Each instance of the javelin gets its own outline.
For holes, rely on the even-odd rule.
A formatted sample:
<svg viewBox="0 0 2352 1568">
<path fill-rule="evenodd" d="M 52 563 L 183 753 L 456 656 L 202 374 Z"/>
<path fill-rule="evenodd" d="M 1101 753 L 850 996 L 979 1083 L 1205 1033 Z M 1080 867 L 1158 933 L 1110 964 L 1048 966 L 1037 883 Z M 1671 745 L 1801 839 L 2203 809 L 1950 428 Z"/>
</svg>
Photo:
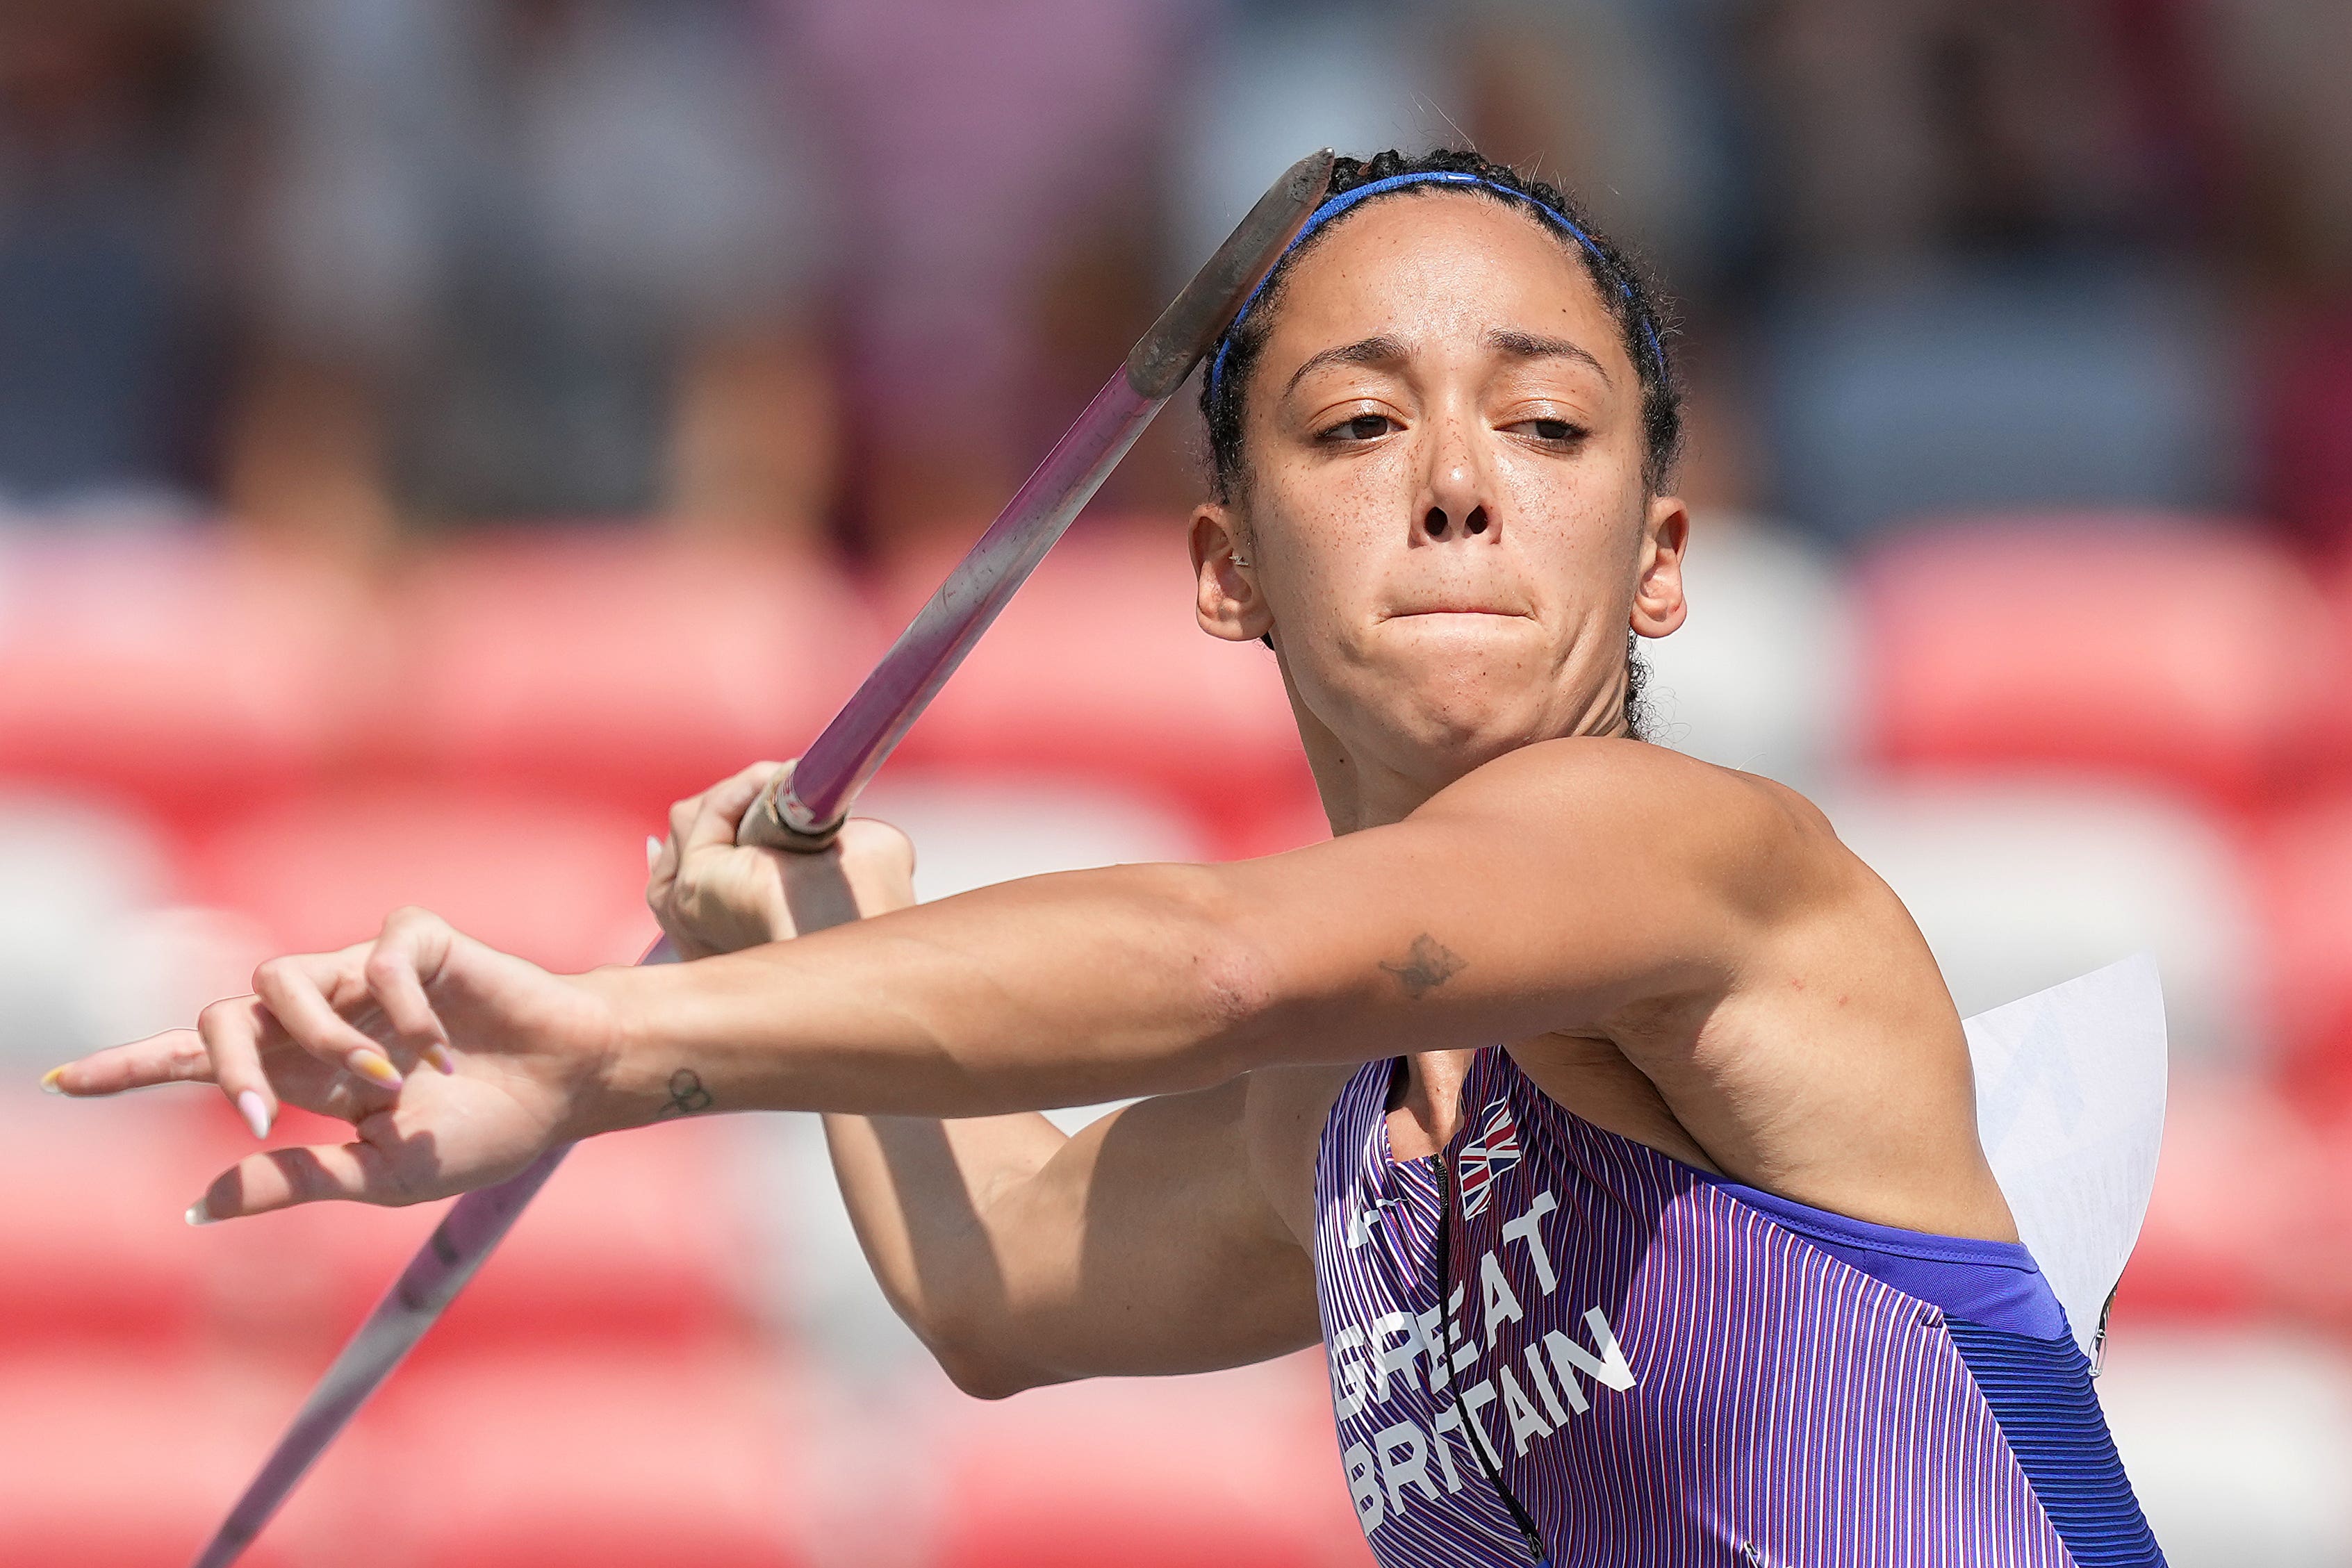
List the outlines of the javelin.
<svg viewBox="0 0 2352 1568">
<path fill-rule="evenodd" d="M 807 852 L 830 845 L 856 797 L 1022 584 L 1224 329 L 1300 229 L 1327 189 L 1335 154 L 1328 149 L 1300 160 L 1277 180 L 1154 324 L 844 706 L 793 766 L 772 783 L 744 816 L 738 841 Z M 242 1553 L 340 1431 L 449 1305 L 568 1153 L 569 1145 L 553 1147 L 509 1181 L 462 1196 L 331 1364 L 196 1563 L 196 1568 L 226 1568 Z M 659 943 L 644 961 L 661 962 L 674 956 Z"/>
</svg>

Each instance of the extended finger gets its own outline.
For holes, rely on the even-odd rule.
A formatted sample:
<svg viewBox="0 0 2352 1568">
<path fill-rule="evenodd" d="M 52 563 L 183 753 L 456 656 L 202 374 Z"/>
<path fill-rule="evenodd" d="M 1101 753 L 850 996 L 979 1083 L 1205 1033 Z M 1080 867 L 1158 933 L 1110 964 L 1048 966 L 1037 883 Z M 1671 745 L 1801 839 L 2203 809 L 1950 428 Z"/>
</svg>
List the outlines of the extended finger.
<svg viewBox="0 0 2352 1568">
<path fill-rule="evenodd" d="M 52 1070 L 41 1082 L 52 1092 L 78 1097 L 107 1095 L 167 1082 L 212 1082 L 213 1068 L 200 1035 L 194 1029 L 178 1029 L 100 1051 Z"/>
<path fill-rule="evenodd" d="M 189 1224 L 197 1225 L 260 1214 L 311 1202 L 335 1200 L 393 1204 L 407 1201 L 380 1150 L 363 1142 L 275 1149 L 250 1155 L 220 1175 L 185 1214 Z"/>
<path fill-rule="evenodd" d="M 254 974 L 257 999 L 296 1044 L 322 1061 L 343 1067 L 356 1076 L 387 1089 L 396 1089 L 402 1082 L 401 1073 L 376 1041 L 342 1017 L 328 1000 L 312 968 L 320 967 L 331 977 L 350 961 L 347 954 L 281 958 L 266 961 Z"/>
</svg>

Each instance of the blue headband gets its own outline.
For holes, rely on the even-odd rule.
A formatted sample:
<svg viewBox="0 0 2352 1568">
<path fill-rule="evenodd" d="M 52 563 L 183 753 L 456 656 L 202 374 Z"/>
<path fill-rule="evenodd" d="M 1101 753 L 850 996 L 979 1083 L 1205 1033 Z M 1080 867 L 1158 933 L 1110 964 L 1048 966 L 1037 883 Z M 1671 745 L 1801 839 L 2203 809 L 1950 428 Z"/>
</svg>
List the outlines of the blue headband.
<svg viewBox="0 0 2352 1568">
<path fill-rule="evenodd" d="M 1573 237 L 1600 266 L 1602 272 L 1615 279 L 1622 297 L 1629 302 L 1636 301 L 1633 286 L 1582 228 L 1555 208 L 1524 192 L 1466 172 L 1433 171 L 1397 174 L 1358 186 L 1326 201 L 1314 212 L 1266 276 L 1252 292 L 1220 339 L 1208 372 L 1209 395 L 1213 402 L 1233 339 L 1286 257 L 1320 227 L 1364 200 L 1390 191 L 1419 184 L 1473 186 L 1523 203 Z M 1635 303 L 1641 327 L 1662 377 L 1665 370 L 1664 356 L 1653 323 Z"/>
</svg>

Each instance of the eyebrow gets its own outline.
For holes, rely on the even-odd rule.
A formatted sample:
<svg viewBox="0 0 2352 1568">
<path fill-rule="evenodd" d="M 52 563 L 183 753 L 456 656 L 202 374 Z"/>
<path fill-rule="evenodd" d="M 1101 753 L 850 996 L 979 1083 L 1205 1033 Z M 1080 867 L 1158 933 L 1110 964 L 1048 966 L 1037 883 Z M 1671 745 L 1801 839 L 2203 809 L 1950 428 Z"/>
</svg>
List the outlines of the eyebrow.
<svg viewBox="0 0 2352 1568">
<path fill-rule="evenodd" d="M 1336 364 L 1354 364 L 1381 367 L 1400 365 L 1411 357 L 1409 351 L 1402 342 L 1392 338 L 1378 335 L 1324 350 L 1311 356 L 1301 364 L 1286 383 L 1283 395 L 1287 396 L 1308 374 L 1327 366 Z"/>
<path fill-rule="evenodd" d="M 1510 358 L 1525 360 L 1564 358 L 1581 362 L 1601 376 L 1605 384 L 1612 382 L 1607 370 L 1592 353 L 1569 340 L 1531 334 L 1509 329 L 1497 329 L 1487 332 L 1486 341 L 1490 348 Z"/>
<path fill-rule="evenodd" d="M 1377 335 L 1318 351 L 1305 361 L 1287 381 L 1283 392 L 1286 396 L 1312 372 L 1333 364 L 1354 364 L 1385 368 L 1400 365 L 1412 356 L 1403 343 L 1391 337 Z M 1607 370 L 1592 353 L 1571 340 L 1507 329 L 1495 329 L 1486 333 L 1485 341 L 1491 350 L 1515 360 L 1561 358 L 1581 362 L 1601 377 L 1604 383 L 1612 382 Z"/>
</svg>

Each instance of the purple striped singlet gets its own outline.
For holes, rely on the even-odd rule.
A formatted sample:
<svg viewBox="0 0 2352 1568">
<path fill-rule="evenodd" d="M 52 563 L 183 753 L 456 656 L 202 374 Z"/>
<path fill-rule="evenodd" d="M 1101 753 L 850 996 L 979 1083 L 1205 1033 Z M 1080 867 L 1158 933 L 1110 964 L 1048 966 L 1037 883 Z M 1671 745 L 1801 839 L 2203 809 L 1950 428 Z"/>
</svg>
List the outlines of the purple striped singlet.
<svg viewBox="0 0 2352 1568">
<path fill-rule="evenodd" d="M 1905 1232 L 1853 1221 L 1729 1183 L 1575 1117 L 1542 1093 L 1501 1049 L 1479 1051 L 1463 1086 L 1464 1125 L 1439 1159 L 1393 1162 L 1385 1124 L 1393 1062 L 1368 1063 L 1340 1092 L 1323 1131 L 1317 1165 L 1316 1274 L 1344 1469 L 1360 1521 L 1382 1568 L 2021 1568 L 2163 1564 L 2130 1492 L 2062 1311 L 2023 1247 Z"/>
</svg>

